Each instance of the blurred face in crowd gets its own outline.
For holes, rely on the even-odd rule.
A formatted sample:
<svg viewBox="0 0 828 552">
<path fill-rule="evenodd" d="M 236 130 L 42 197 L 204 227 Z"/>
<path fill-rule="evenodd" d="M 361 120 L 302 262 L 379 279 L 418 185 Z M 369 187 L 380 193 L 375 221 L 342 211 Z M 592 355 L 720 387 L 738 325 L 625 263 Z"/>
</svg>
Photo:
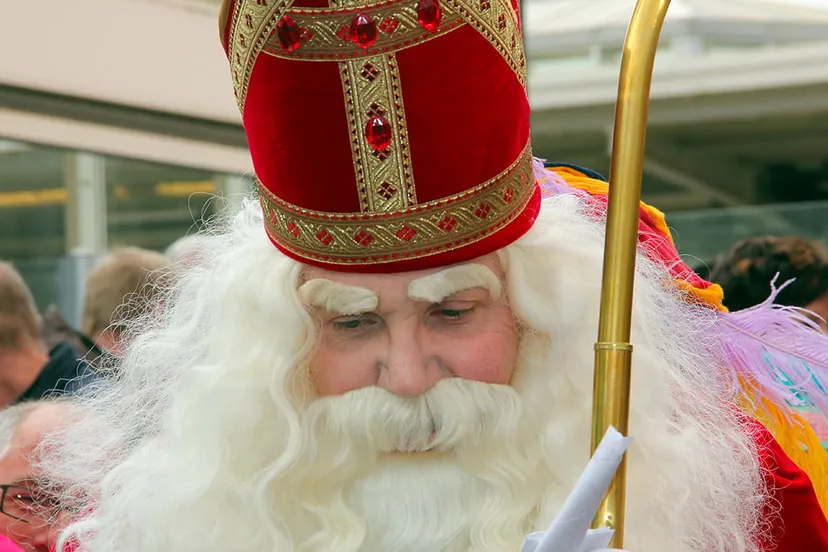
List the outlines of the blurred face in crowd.
<svg viewBox="0 0 828 552">
<path fill-rule="evenodd" d="M 64 408 L 58 404 L 42 405 L 29 414 L 20 425 L 14 435 L 10 446 L 0 454 L 0 484 L 4 485 L 3 490 L 2 514 L 0 514 L 0 532 L 9 537 L 27 552 L 47 552 L 54 546 L 61 527 L 59 523 L 49 519 L 54 512 L 45 496 L 34 481 L 30 459 L 32 453 L 47 433 L 56 428 L 61 419 Z"/>
<path fill-rule="evenodd" d="M 300 292 L 305 303 L 313 309 L 320 319 L 320 333 L 311 365 L 311 372 L 320 395 L 338 395 L 369 386 L 378 386 L 400 397 L 418 397 L 443 378 L 455 377 L 495 384 L 509 384 L 516 362 L 518 339 L 517 326 L 502 284 L 503 273 L 496 256 L 492 255 L 474 262 L 445 269 L 392 274 L 352 274 L 309 268 Z"/>
<path fill-rule="evenodd" d="M 805 307 L 807 309 L 818 315 L 817 321 L 824 332 L 828 333 L 828 293 L 827 293 L 822 295 L 822 296 Z"/>
</svg>

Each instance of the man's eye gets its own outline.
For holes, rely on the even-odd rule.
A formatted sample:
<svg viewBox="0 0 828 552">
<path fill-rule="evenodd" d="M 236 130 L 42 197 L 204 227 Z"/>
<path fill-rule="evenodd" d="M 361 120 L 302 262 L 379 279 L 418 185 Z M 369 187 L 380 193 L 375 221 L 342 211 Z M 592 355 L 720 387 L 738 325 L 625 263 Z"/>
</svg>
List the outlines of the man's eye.
<svg viewBox="0 0 828 552">
<path fill-rule="evenodd" d="M 460 319 L 469 314 L 472 309 L 459 309 L 443 308 L 438 311 L 439 315 L 445 318 L 455 320 Z"/>
<path fill-rule="evenodd" d="M 370 320 L 363 318 L 354 318 L 350 319 L 344 319 L 332 321 L 335 328 L 345 330 L 352 330 L 362 328 L 370 324 L 371 322 Z"/>
</svg>

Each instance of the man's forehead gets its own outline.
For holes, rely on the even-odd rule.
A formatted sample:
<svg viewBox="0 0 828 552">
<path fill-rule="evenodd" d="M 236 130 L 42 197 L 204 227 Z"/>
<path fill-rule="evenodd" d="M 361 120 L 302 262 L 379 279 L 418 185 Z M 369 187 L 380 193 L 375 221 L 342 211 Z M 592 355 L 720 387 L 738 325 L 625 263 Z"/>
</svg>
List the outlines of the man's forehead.
<svg viewBox="0 0 828 552">
<path fill-rule="evenodd" d="M 0 454 L 0 483 L 5 484 L 13 484 L 30 476 L 30 472 L 29 463 L 24 452 L 16 447 L 9 447 Z"/>
<path fill-rule="evenodd" d="M 15 446 L 24 449 L 34 448 L 51 432 L 61 429 L 74 414 L 68 404 L 61 402 L 40 404 L 23 419 L 14 434 L 12 442 Z"/>
<path fill-rule="evenodd" d="M 65 404 L 56 402 L 39 405 L 24 418 L 15 430 L 7 447 L 0 454 L 0 483 L 9 483 L 29 476 L 31 471 L 29 463 L 29 457 L 47 434 L 61 427 L 70 411 Z"/>
</svg>

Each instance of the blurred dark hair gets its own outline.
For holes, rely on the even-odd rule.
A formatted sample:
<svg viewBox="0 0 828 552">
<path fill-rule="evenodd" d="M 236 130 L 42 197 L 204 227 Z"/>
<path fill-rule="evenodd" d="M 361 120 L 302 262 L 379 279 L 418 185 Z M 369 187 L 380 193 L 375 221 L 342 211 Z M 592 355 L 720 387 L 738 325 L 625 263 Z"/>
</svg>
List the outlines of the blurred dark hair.
<svg viewBox="0 0 828 552">
<path fill-rule="evenodd" d="M 718 257 L 705 260 L 699 260 L 696 264 L 691 267 L 696 274 L 704 280 L 711 281 L 711 273 L 717 263 L 719 259 Z"/>
<path fill-rule="evenodd" d="M 828 292 L 828 254 L 822 246 L 799 237 L 784 237 L 762 236 L 747 239 L 736 243 L 725 255 L 718 259 L 710 274 L 710 279 L 722 286 L 724 293 L 724 304 L 733 312 L 756 305 L 767 299 L 770 293 L 770 283 L 778 272 L 777 286 L 795 278 L 779 295 L 776 302 L 784 306 L 804 307 Z"/>
</svg>

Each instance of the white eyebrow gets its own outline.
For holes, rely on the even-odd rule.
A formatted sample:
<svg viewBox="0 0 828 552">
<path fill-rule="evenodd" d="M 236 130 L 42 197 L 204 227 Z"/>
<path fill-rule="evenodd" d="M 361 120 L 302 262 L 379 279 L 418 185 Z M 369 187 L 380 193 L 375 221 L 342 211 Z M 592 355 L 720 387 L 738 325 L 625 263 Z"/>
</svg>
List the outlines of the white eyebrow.
<svg viewBox="0 0 828 552">
<path fill-rule="evenodd" d="M 500 280 L 491 269 L 481 264 L 471 263 L 449 268 L 436 273 L 413 280 L 409 285 L 408 294 L 411 299 L 433 303 L 439 303 L 454 294 L 474 288 L 486 288 L 493 299 L 498 299 L 502 291 L 502 286 Z"/>
<path fill-rule="evenodd" d="M 378 305 L 378 296 L 372 291 L 365 288 L 353 286 L 331 281 L 326 279 L 320 278 L 309 280 L 298 289 L 301 300 L 305 305 L 318 307 L 330 312 L 350 316 L 354 316 L 375 310 Z"/>
</svg>

